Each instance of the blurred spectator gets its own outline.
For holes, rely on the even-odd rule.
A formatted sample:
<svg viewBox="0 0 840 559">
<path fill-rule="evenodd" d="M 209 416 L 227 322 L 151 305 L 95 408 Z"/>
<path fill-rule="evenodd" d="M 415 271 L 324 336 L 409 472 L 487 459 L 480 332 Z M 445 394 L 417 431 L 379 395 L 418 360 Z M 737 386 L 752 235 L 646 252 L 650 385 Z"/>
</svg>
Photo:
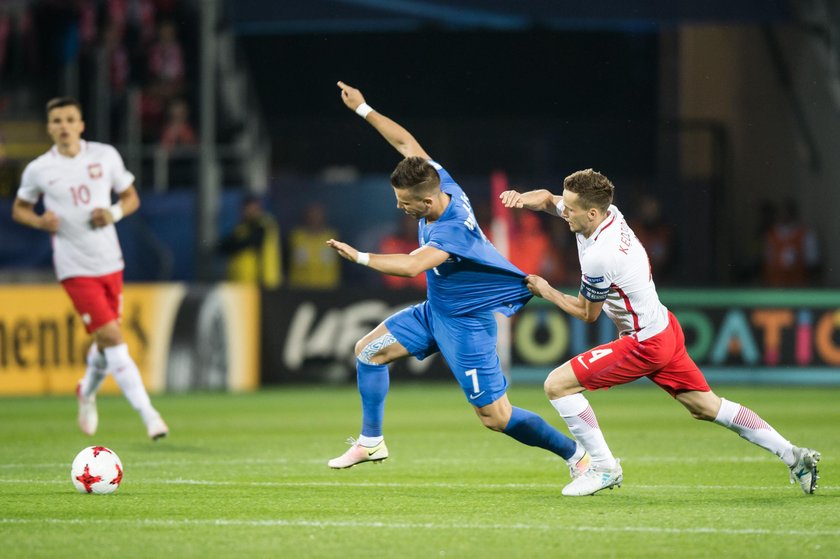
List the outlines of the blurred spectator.
<svg viewBox="0 0 840 559">
<path fill-rule="evenodd" d="M 155 32 L 156 3 L 152 0 L 106 0 L 108 23 L 117 26 L 122 33 L 136 33 L 140 37 L 139 44 L 144 47 L 149 45 L 154 38 Z"/>
<path fill-rule="evenodd" d="M 79 12 L 79 36 L 82 47 L 85 51 L 91 49 L 96 43 L 99 31 L 97 23 L 97 9 L 96 0 L 77 0 Z"/>
<path fill-rule="evenodd" d="M 18 177 L 18 170 L 16 166 L 8 164 L 7 157 L 6 139 L 1 126 L 0 128 L 0 197 L 5 198 L 10 198 L 14 192 L 17 186 L 15 183 Z"/>
<path fill-rule="evenodd" d="M 275 219 L 263 209 L 261 202 L 256 196 L 248 195 L 242 200 L 241 219 L 232 232 L 220 241 L 218 247 L 220 252 L 229 256 L 227 268 L 227 279 L 231 281 L 256 283 L 265 288 L 276 288 L 282 283 L 280 231 Z"/>
<path fill-rule="evenodd" d="M 11 15 L 6 13 L 0 13 L 0 75 L 2 75 L 6 67 L 7 55 L 11 41 L 11 32 L 12 24 Z"/>
<path fill-rule="evenodd" d="M 289 266 L 289 284 L 292 288 L 305 289 L 334 289 L 338 287 L 340 282 L 340 258 L 337 253 L 326 244 L 327 240 L 338 237 L 337 231 L 328 226 L 325 209 L 321 204 L 315 203 L 307 207 L 304 224 L 293 229 L 289 236 L 290 261 Z"/>
<path fill-rule="evenodd" d="M 111 95 L 114 97 L 122 97 L 125 93 L 128 85 L 131 72 L 131 66 L 128 51 L 123 42 L 123 31 L 119 26 L 111 24 L 107 27 L 104 33 L 103 44 L 107 54 L 109 75 L 109 84 L 111 88 Z"/>
<path fill-rule="evenodd" d="M 629 225 L 647 252 L 654 280 L 658 284 L 666 284 L 673 280 L 675 236 L 673 228 L 662 218 L 661 204 L 656 197 L 648 195 L 642 195 L 638 201 L 635 218 L 630 221 Z"/>
<path fill-rule="evenodd" d="M 742 267 L 738 272 L 737 279 L 742 283 L 759 283 L 763 281 L 764 256 L 766 237 L 778 218 L 778 209 L 772 201 L 764 199 L 758 203 L 758 214 L 756 227 L 747 249 L 748 253 L 744 259 Z"/>
<path fill-rule="evenodd" d="M 163 129 L 160 141 L 160 146 L 169 151 L 178 146 L 191 146 L 196 145 L 197 141 L 196 133 L 189 121 L 189 107 L 184 99 L 175 99 L 170 104 L 168 114 L 168 119 Z"/>
<path fill-rule="evenodd" d="M 555 284 L 563 281 L 563 267 L 561 259 L 557 253 L 538 215 L 532 212 L 513 211 L 513 226 L 510 236 L 509 260 L 521 270 L 527 274 L 536 274 L 542 276 L 550 283 Z"/>
<path fill-rule="evenodd" d="M 569 235 L 569 225 L 563 219 L 551 219 L 549 222 L 548 232 L 554 252 L 558 259 L 558 264 L 556 284 L 570 286 L 579 286 L 581 279 L 577 247 L 574 236 Z"/>
<path fill-rule="evenodd" d="M 769 228 L 764 238 L 763 284 L 770 287 L 802 287 L 811 286 L 818 281 L 821 269 L 819 248 L 816 235 L 810 227 L 800 221 L 798 205 L 795 200 L 788 198 L 781 205 L 778 219 Z"/>
<path fill-rule="evenodd" d="M 165 116 L 166 108 L 172 100 L 182 94 L 184 82 L 184 60 L 182 48 L 177 39 L 176 26 L 172 22 L 168 21 L 160 24 L 158 31 L 158 40 L 149 47 L 147 60 L 148 80 L 144 86 L 141 102 L 141 116 L 144 140 L 153 141 L 160 139 Z"/>
<path fill-rule="evenodd" d="M 146 84 L 143 88 L 140 100 L 140 113 L 142 128 L 143 140 L 150 142 L 159 140 L 164 122 L 164 117 L 167 100 L 162 91 L 156 84 Z"/>
<path fill-rule="evenodd" d="M 108 76 L 110 105 L 109 107 L 111 128 L 109 132 L 112 138 L 119 138 L 122 130 L 123 118 L 132 68 L 129 53 L 124 43 L 122 27 L 110 23 L 105 28 L 102 39 L 102 46 L 106 59 Z"/>
<path fill-rule="evenodd" d="M 418 221 L 410 215 L 402 214 L 397 231 L 382 238 L 378 252 L 385 254 L 408 254 L 415 250 L 419 247 L 418 228 Z M 409 289 L 426 290 L 425 272 L 412 278 L 382 274 L 382 279 L 386 288 L 391 289 Z"/>
<path fill-rule="evenodd" d="M 149 78 L 158 85 L 161 90 L 161 94 L 168 100 L 180 94 L 182 89 L 185 73 L 183 50 L 177 39 L 177 31 L 175 26 L 170 20 L 159 24 L 157 41 L 149 47 L 148 62 Z"/>
</svg>

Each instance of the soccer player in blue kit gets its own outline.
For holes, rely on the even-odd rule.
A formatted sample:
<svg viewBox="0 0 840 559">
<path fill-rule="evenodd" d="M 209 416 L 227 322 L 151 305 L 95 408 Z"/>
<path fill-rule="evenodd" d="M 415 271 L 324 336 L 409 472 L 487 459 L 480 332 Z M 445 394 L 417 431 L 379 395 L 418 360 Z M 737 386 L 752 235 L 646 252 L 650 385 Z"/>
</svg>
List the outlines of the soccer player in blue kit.
<svg viewBox="0 0 840 559">
<path fill-rule="evenodd" d="M 428 300 L 392 315 L 357 342 L 355 348 L 358 388 L 361 396 L 363 415 L 361 435 L 344 454 L 327 462 L 331 468 L 347 468 L 364 462 L 385 460 L 389 456 L 382 432 L 384 405 L 389 386 L 388 363 L 411 354 L 420 359 L 440 351 L 484 426 L 507 435 L 524 444 L 549 450 L 566 460 L 573 478 L 587 469 L 589 458 L 582 446 L 557 430 L 535 413 L 512 406 L 506 394 L 507 385 L 496 350 L 497 330 L 494 311 L 509 316 L 518 311 L 532 296 L 525 283 L 525 274 L 503 257 L 487 239 L 479 227 L 467 196 L 445 169 L 432 159 L 408 131 L 369 106 L 359 90 L 338 81 L 343 102 L 375 128 L 404 158 L 390 176 L 398 207 L 418 220 L 420 247 L 409 254 L 368 254 L 337 240 L 327 241 L 342 257 L 386 274 L 410 277 L 426 272 Z"/>
</svg>

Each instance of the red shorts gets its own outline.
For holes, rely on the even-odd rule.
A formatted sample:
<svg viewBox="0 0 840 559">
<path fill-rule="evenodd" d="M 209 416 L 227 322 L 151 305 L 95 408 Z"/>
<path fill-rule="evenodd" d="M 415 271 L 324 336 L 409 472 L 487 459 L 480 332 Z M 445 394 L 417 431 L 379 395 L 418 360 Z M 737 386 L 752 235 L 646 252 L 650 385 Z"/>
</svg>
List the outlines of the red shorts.
<svg viewBox="0 0 840 559">
<path fill-rule="evenodd" d="M 628 383 L 642 377 L 647 377 L 673 396 L 681 392 L 690 391 L 711 391 L 702 373 L 686 351 L 683 331 L 675 316 L 669 312 L 669 326 L 658 334 L 641 342 L 629 335 L 592 349 L 577 356 L 570 361 L 574 373 L 581 385 L 588 390 L 593 390 Z"/>
<path fill-rule="evenodd" d="M 122 298 L 123 272 L 119 271 L 108 275 L 93 277 L 73 277 L 65 279 L 61 283 L 71 299 L 85 326 L 87 332 L 92 333 L 104 325 L 114 320 L 118 320 L 122 310 Z"/>
</svg>

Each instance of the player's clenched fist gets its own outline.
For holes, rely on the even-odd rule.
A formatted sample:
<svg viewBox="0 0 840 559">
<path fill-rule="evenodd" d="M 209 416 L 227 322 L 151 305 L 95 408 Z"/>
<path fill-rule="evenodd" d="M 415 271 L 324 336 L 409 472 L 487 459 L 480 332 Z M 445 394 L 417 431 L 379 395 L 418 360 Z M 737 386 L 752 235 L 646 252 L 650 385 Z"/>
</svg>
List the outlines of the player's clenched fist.
<svg viewBox="0 0 840 559">
<path fill-rule="evenodd" d="M 549 283 L 543 278 L 537 275 L 528 275 L 526 278 L 526 285 L 530 292 L 537 296 L 544 298 L 546 293 L 551 289 L 552 289 Z"/>
<path fill-rule="evenodd" d="M 113 217 L 109 210 L 105 208 L 95 208 L 91 213 L 91 217 L 90 224 L 95 228 L 104 227 L 114 222 Z"/>
<path fill-rule="evenodd" d="M 40 229 L 48 232 L 54 234 L 58 232 L 60 221 L 58 217 L 54 212 L 50 211 L 46 211 L 41 215 L 40 224 Z"/>
</svg>

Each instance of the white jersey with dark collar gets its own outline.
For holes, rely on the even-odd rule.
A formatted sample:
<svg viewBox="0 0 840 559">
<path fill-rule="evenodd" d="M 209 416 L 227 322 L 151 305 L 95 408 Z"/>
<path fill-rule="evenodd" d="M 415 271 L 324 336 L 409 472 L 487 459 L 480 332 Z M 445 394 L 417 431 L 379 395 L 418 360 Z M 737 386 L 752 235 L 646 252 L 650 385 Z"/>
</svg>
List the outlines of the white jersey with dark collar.
<svg viewBox="0 0 840 559">
<path fill-rule="evenodd" d="M 587 299 L 594 302 L 604 302 L 603 310 L 616 326 L 620 335 L 634 335 L 640 341 L 647 339 L 663 331 L 669 323 L 668 310 L 660 301 L 654 283 L 647 253 L 617 208 L 611 204 L 606 218 L 588 239 L 580 233 L 576 234 L 577 244 L 582 276 L 580 292 Z M 562 212 L 564 206 L 562 200 L 558 205 L 558 214 Z"/>
<path fill-rule="evenodd" d="M 80 152 L 74 157 L 67 157 L 60 154 L 55 146 L 49 151 L 28 164 L 23 173 L 17 197 L 34 205 L 43 196 L 45 209 L 54 212 L 59 218 L 59 230 L 53 237 L 53 259 L 59 281 L 71 277 L 92 277 L 105 275 L 124 269 L 123 259 L 115 227 L 111 225 L 95 228 L 91 226 L 91 213 L 94 208 L 109 208 L 112 203 L 111 191 L 120 194 L 134 183 L 134 175 L 126 170 L 122 159 L 116 149 L 106 144 L 82 141 Z"/>
</svg>

